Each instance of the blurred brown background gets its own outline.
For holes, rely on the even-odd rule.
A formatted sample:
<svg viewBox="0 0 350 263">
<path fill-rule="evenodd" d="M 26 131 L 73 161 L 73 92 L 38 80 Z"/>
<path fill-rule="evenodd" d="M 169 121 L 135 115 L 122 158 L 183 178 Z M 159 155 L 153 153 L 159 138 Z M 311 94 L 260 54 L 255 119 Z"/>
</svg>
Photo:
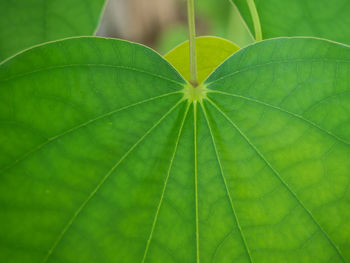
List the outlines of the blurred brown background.
<svg viewBox="0 0 350 263">
<path fill-rule="evenodd" d="M 96 35 L 100 36 L 120 38 L 144 44 L 156 49 L 163 54 L 187 39 L 187 4 L 186 0 L 108 0 L 102 20 Z M 196 3 L 196 17 L 197 35 L 211 35 L 223 37 L 232 41 L 241 46 L 243 46 L 251 42 L 251 38 L 238 13 L 228 0 L 198 0 Z"/>
</svg>

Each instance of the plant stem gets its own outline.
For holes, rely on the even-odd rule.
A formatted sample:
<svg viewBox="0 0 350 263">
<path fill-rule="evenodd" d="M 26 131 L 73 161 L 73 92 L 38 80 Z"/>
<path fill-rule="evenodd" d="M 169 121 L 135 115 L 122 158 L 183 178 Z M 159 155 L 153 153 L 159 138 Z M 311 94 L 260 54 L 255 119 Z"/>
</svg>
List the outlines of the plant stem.
<svg viewBox="0 0 350 263">
<path fill-rule="evenodd" d="M 262 39 L 262 33 L 260 21 L 259 17 L 254 0 L 247 0 L 247 3 L 253 20 L 255 35 L 255 40 L 257 41 L 261 41 Z"/>
<path fill-rule="evenodd" d="M 195 87 L 198 85 L 197 72 L 197 65 L 196 50 L 195 37 L 196 39 L 195 22 L 195 13 L 194 0 L 188 0 L 188 18 L 189 38 L 189 42 L 190 62 L 190 80 L 191 84 Z"/>
</svg>

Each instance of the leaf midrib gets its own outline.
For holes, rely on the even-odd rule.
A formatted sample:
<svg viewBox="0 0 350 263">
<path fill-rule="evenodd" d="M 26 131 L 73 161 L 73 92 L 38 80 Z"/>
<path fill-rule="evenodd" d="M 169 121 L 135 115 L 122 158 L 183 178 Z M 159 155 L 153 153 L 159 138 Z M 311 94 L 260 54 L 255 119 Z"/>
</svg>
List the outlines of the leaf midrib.
<svg viewBox="0 0 350 263">
<path fill-rule="evenodd" d="M 227 197 L 228 197 L 232 212 L 238 229 L 241 236 L 242 242 L 247 253 L 250 262 L 253 262 L 253 260 L 244 234 L 241 227 L 233 202 L 228 186 L 221 161 L 218 151 L 216 143 L 210 123 L 205 107 L 201 102 L 201 107 L 205 117 L 210 134 L 216 157 L 220 170 L 220 171 L 225 188 Z"/>
<path fill-rule="evenodd" d="M 198 195 L 198 162 L 197 157 L 198 159 L 197 146 L 197 101 L 193 101 L 193 125 L 194 145 L 194 178 L 195 192 L 194 190 L 195 198 L 195 225 L 196 245 L 196 263 L 200 263 L 200 254 L 199 233 L 199 216 Z"/>
<path fill-rule="evenodd" d="M 177 151 L 179 143 L 182 133 L 185 121 L 188 114 L 189 108 L 191 104 L 189 103 L 188 103 L 182 120 L 180 126 L 178 134 L 176 140 L 173 152 L 171 157 L 169 166 L 161 195 L 154 217 L 151 230 L 147 241 L 146 246 L 141 263 L 144 263 L 146 259 L 151 242 L 153 236 L 154 230 L 158 221 L 158 217 L 160 209 L 162 205 L 167 187 L 168 182 L 170 177 L 171 169 L 172 171 L 173 164 Z"/>
</svg>

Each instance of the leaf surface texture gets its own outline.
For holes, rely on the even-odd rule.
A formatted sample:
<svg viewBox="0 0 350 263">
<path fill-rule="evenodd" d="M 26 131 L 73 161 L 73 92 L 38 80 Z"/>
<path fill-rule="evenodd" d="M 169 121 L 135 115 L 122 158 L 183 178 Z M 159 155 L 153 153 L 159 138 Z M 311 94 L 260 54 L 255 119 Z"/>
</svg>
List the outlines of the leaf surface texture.
<svg viewBox="0 0 350 263">
<path fill-rule="evenodd" d="M 18 52 L 35 45 L 54 40 L 75 36 L 93 35 L 97 27 L 100 17 L 102 13 L 105 1 L 103 0 L 26 0 L 22 1 L 14 0 L 2 0 L 0 3 L 0 61 Z"/>
<path fill-rule="evenodd" d="M 7 262 L 263 262 L 350 262 L 350 204 L 350 144 L 350 99 L 349 92 L 350 51 L 348 47 L 317 39 L 289 38 L 264 41 L 240 50 L 228 59 L 200 86 L 206 93 L 200 101 L 186 100 L 188 84 L 171 65 L 149 48 L 123 41 L 94 38 L 78 38 L 53 43 L 32 49 L 0 65 L 0 209 L 0 261 Z"/>
<path fill-rule="evenodd" d="M 298 36 L 309 36 L 323 38 L 343 43 L 350 44 L 350 15 L 350 2 L 347 0 L 334 0 L 330 1 L 324 0 L 286 0 L 282 1 L 274 0 L 253 0 L 256 6 L 261 25 L 263 37 L 265 39 L 277 37 Z M 254 32 L 254 27 L 252 18 L 247 4 L 247 0 L 229 0 L 237 6 L 251 31 Z"/>
</svg>

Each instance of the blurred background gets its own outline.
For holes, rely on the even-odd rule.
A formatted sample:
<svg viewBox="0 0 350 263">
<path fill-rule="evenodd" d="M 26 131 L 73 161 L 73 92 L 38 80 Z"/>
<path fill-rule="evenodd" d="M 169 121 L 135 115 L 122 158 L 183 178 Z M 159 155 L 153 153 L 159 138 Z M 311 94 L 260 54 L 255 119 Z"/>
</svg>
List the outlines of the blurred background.
<svg viewBox="0 0 350 263">
<path fill-rule="evenodd" d="M 144 44 L 153 48 L 162 54 L 164 54 L 179 44 L 188 39 L 187 20 L 187 0 L 108 0 L 102 20 L 97 33 L 98 36 L 111 37 L 124 39 Z M 244 23 L 239 13 L 229 0 L 196 0 L 196 24 L 197 36 L 209 35 L 222 37 L 236 43 L 238 46 L 243 47 L 253 41 L 251 36 Z"/>
</svg>

